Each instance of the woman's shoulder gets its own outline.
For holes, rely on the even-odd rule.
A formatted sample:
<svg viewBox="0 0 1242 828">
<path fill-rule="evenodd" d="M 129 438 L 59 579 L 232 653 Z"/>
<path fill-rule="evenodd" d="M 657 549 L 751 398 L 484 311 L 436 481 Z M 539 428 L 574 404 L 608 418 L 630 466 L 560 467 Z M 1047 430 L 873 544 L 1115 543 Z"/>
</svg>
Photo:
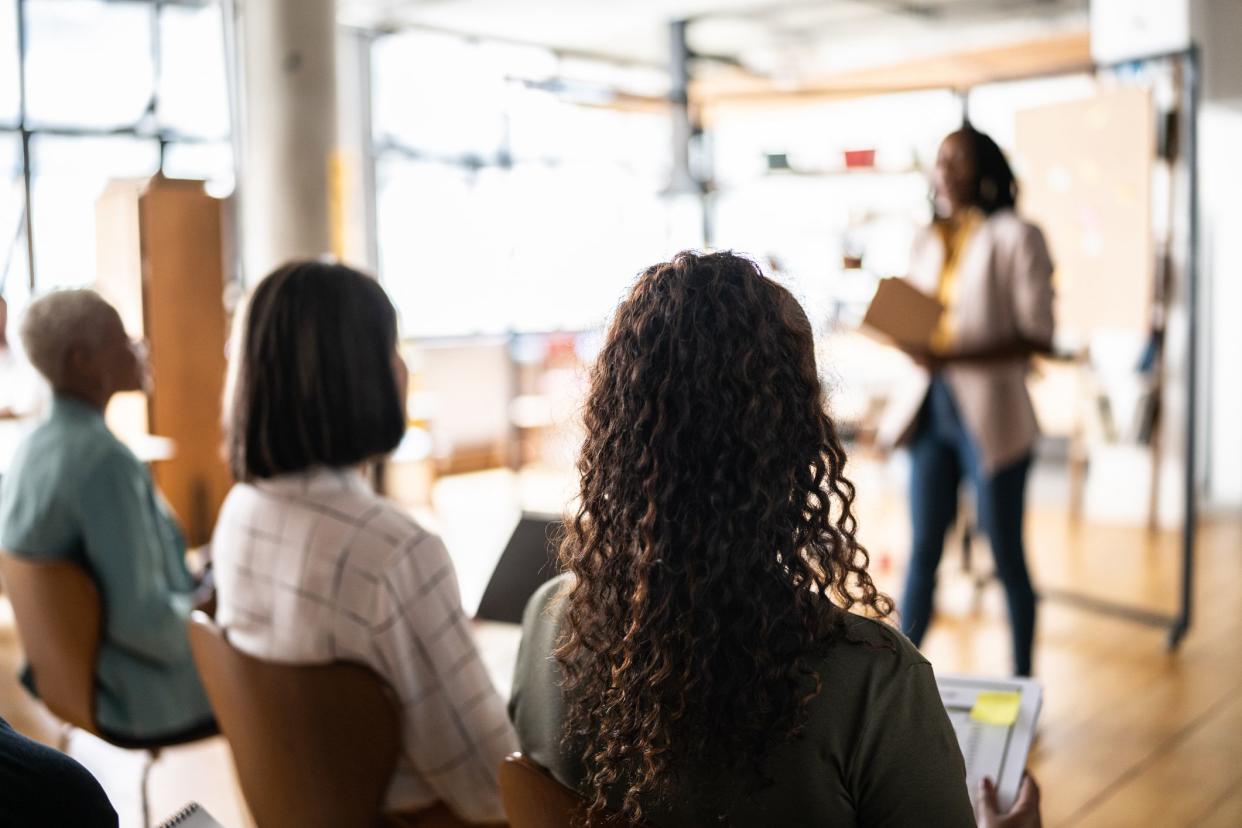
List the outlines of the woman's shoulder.
<svg viewBox="0 0 1242 828">
<path fill-rule="evenodd" d="M 558 625 L 563 607 L 563 600 L 575 582 L 572 573 L 563 573 L 542 584 L 529 598 L 524 612 L 522 625 L 524 633 L 532 632 L 539 627 L 549 626 L 554 628 Z"/>
<path fill-rule="evenodd" d="M 896 704 L 900 706 L 910 699 L 924 699 L 937 694 L 929 662 L 901 632 L 882 621 L 847 613 L 843 631 L 823 653 L 815 668 L 823 690 L 812 705 L 812 717 L 821 733 L 832 739 L 843 732 L 854 732 L 876 712 Z"/>
<path fill-rule="evenodd" d="M 854 674 L 869 674 L 901 671 L 910 666 L 928 663 L 926 659 L 905 635 L 885 621 L 839 610 L 833 610 L 841 615 L 840 633 L 825 652 L 824 659 L 830 668 L 848 664 Z"/>
<path fill-rule="evenodd" d="M 1025 219 L 1016 211 L 1007 207 L 988 216 L 985 225 L 990 236 L 999 244 L 1006 244 L 1015 246 L 1037 242 L 1042 244 L 1044 237 L 1041 229 L 1034 223 Z"/>
<path fill-rule="evenodd" d="M 213 536 L 217 536 L 237 525 L 247 525 L 253 513 L 260 515 L 266 519 L 271 518 L 279 519 L 283 512 L 284 503 L 274 500 L 269 502 L 262 496 L 262 492 L 251 482 L 235 482 L 225 495 L 216 518 Z"/>
<path fill-rule="evenodd" d="M 367 524 L 372 531 L 394 547 L 405 547 L 419 544 L 425 541 L 433 541 L 440 543 L 439 535 L 428 526 L 416 519 L 407 508 L 378 494 L 367 492 L 358 494 L 358 509 L 363 511 L 369 517 Z"/>
<path fill-rule="evenodd" d="M 347 507 L 354 517 L 358 538 L 365 538 L 364 542 L 356 544 L 355 555 L 359 553 L 358 562 L 371 568 L 377 576 L 388 578 L 402 589 L 424 589 L 430 580 L 440 584 L 448 576 L 456 591 L 456 568 L 449 551 L 438 533 L 417 519 L 401 505 L 371 491 L 353 493 Z"/>
<path fill-rule="evenodd" d="M 402 506 L 361 486 L 345 485 L 327 490 L 324 480 L 313 481 L 309 487 L 302 487 L 289 480 L 275 479 L 252 482 L 237 482 L 228 492 L 222 505 L 217 522 L 217 527 L 227 527 L 236 523 L 246 524 L 279 525 L 286 523 L 291 515 L 305 515 L 312 518 L 318 535 L 335 538 L 343 532 L 364 546 L 377 552 L 407 550 L 433 540 L 439 546 L 439 536 L 419 522 Z"/>
</svg>

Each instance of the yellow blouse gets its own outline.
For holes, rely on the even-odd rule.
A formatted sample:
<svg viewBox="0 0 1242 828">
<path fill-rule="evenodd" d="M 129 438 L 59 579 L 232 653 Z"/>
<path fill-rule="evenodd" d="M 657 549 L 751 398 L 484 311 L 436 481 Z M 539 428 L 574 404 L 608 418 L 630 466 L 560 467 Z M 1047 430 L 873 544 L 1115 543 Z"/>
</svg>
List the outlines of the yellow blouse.
<svg viewBox="0 0 1242 828">
<path fill-rule="evenodd" d="M 944 251 L 944 258 L 937 291 L 937 298 L 944 308 L 939 324 L 933 335 L 931 344 L 934 352 L 950 351 L 956 338 L 955 310 L 960 300 L 958 270 L 963 253 L 984 219 L 982 212 L 976 209 L 968 210 L 958 222 L 937 221 L 935 225 L 940 235 Z"/>
</svg>

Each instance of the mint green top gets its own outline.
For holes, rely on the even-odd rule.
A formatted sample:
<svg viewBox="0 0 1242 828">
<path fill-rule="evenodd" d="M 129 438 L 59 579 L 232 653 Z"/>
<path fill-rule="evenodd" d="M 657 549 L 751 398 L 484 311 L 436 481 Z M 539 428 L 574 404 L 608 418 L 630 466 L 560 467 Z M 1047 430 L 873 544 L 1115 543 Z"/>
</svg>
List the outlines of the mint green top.
<svg viewBox="0 0 1242 828">
<path fill-rule="evenodd" d="M 135 740 L 181 732 L 211 719 L 211 712 L 190 654 L 186 625 L 196 581 L 186 568 L 184 538 L 153 485 L 147 468 L 108 429 L 100 412 L 81 402 L 57 395 L 49 416 L 24 440 L 0 486 L 0 547 L 14 555 L 33 560 L 70 559 L 86 566 L 101 590 L 104 618 L 97 672 L 96 719 L 102 730 Z"/>
</svg>

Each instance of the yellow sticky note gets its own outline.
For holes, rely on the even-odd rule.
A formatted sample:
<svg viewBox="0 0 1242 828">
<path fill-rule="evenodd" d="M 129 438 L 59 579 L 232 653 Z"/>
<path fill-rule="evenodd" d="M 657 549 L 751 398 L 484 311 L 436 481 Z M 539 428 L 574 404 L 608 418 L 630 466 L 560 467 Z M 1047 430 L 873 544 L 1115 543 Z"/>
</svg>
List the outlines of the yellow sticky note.
<svg viewBox="0 0 1242 828">
<path fill-rule="evenodd" d="M 985 724 L 1008 726 L 1012 725 L 1016 721 L 1019 711 L 1021 695 L 1017 692 L 980 692 L 971 711 L 971 719 Z"/>
</svg>

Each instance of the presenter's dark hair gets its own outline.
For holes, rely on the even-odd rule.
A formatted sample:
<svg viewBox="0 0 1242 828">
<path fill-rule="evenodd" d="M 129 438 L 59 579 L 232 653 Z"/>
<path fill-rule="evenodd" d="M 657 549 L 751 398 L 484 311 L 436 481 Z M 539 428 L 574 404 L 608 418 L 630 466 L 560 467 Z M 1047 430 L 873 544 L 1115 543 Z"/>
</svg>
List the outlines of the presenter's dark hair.
<svg viewBox="0 0 1242 828">
<path fill-rule="evenodd" d="M 1004 153 L 996 142 L 987 134 L 976 129 L 968 121 L 958 131 L 969 147 L 974 171 L 974 180 L 972 190 L 974 196 L 973 203 L 987 216 L 1004 209 L 1011 209 L 1015 207 L 1019 192 L 1018 182 Z"/>
<path fill-rule="evenodd" d="M 317 261 L 296 261 L 278 268 L 255 288 L 240 328 L 241 341 L 235 352 L 227 439 L 231 470 L 238 481 L 268 478 L 318 466 L 341 467 L 356 465 L 395 449 L 404 432 L 405 414 L 392 365 L 397 339 L 397 317 L 391 302 L 376 280 L 341 264 Z"/>
</svg>

